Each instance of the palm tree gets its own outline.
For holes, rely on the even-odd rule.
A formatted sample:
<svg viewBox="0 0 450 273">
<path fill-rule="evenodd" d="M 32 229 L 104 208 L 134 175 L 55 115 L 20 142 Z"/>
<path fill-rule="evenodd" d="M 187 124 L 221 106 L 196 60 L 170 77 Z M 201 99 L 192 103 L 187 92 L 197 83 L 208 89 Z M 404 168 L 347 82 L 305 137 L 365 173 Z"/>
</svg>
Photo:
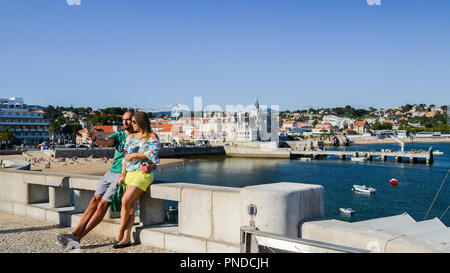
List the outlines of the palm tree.
<svg viewBox="0 0 450 273">
<path fill-rule="evenodd" d="M 55 142 L 56 135 L 60 135 L 62 132 L 62 125 L 60 119 L 55 119 L 57 120 L 52 120 L 50 123 L 49 134 L 50 132 L 53 136 L 53 142 Z"/>
<path fill-rule="evenodd" d="M 12 132 L 9 132 L 9 128 L 7 127 L 3 127 L 0 133 L 0 142 L 6 142 L 6 143 L 8 147 L 10 143 L 14 143 L 17 140 Z"/>
</svg>

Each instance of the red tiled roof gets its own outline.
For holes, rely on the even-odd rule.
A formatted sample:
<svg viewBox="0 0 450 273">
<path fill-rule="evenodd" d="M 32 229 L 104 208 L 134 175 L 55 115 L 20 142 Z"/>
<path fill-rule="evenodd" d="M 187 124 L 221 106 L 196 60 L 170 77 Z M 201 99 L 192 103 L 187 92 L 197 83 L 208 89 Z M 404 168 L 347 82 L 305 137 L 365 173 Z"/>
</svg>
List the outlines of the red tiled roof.
<svg viewBox="0 0 450 273">
<path fill-rule="evenodd" d="M 296 121 L 289 120 L 291 121 L 284 121 L 283 124 L 292 124 Z"/>
<path fill-rule="evenodd" d="M 109 125 L 98 125 L 93 127 L 93 131 L 109 133 L 115 133 L 114 128 L 113 130 L 113 126 Z"/>
<path fill-rule="evenodd" d="M 366 125 L 367 123 L 367 121 L 365 120 L 363 121 L 355 121 L 354 124 L 356 127 L 362 127 Z"/>
</svg>

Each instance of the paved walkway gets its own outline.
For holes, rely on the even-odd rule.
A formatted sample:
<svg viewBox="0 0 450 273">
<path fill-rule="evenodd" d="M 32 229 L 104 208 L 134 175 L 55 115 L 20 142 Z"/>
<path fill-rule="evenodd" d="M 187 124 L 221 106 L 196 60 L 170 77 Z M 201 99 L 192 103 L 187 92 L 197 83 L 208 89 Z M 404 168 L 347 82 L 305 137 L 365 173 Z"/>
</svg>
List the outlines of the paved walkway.
<svg viewBox="0 0 450 273">
<path fill-rule="evenodd" d="M 88 234 L 81 242 L 81 249 L 75 249 L 69 250 L 59 246 L 55 242 L 57 233 L 69 233 L 72 228 L 65 227 L 49 222 L 35 219 L 29 217 L 13 215 L 0 211 L 0 253 L 69 253 L 73 252 L 88 253 L 154 253 L 164 253 L 169 251 L 142 245 L 137 245 L 122 249 L 112 249 L 113 238 L 103 236 Z"/>
</svg>

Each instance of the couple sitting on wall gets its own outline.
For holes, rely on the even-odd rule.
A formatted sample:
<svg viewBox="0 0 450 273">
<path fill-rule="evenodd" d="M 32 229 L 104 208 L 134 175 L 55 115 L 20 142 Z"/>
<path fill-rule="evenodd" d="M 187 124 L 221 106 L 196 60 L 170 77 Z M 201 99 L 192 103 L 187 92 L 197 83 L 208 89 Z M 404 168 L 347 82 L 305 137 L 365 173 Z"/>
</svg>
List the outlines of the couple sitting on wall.
<svg viewBox="0 0 450 273">
<path fill-rule="evenodd" d="M 159 163 L 159 159 L 158 154 L 160 149 L 160 145 L 158 137 L 152 130 L 150 121 L 146 114 L 142 112 L 134 112 L 130 110 L 125 113 L 122 118 L 122 123 L 125 130 L 112 134 L 104 139 L 97 138 L 94 133 L 90 133 L 91 140 L 97 144 L 103 146 L 111 146 L 115 147 L 115 153 L 112 167 L 102 178 L 99 182 L 97 189 L 82 217 L 77 227 L 70 234 L 57 234 L 57 243 L 61 246 L 66 247 L 69 242 L 73 241 L 80 242 L 83 237 L 101 222 L 109 207 L 112 201 L 112 197 L 118 185 L 123 181 L 126 186 L 126 190 L 122 198 L 121 217 L 121 221 L 119 231 L 113 246 L 115 248 L 123 248 L 131 245 L 131 233 L 134 222 L 135 211 L 137 198 L 147 191 L 148 187 L 153 181 L 153 176 L 151 173 Z"/>
</svg>

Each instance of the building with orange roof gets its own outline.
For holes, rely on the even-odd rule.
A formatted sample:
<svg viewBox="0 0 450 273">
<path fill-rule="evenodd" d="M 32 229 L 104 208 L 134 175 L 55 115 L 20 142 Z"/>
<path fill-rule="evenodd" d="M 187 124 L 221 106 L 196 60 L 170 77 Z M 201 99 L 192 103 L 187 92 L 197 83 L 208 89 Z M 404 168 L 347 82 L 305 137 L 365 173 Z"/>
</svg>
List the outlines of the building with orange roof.
<svg viewBox="0 0 450 273">
<path fill-rule="evenodd" d="M 313 128 L 312 133 L 315 134 L 329 134 L 331 133 L 333 129 L 333 125 L 330 123 L 319 123 Z"/>
<path fill-rule="evenodd" d="M 285 129 L 292 129 L 296 127 L 297 127 L 297 123 L 296 122 L 292 120 L 287 120 L 289 121 L 283 121 L 282 128 Z"/>
<path fill-rule="evenodd" d="M 431 112 L 437 112 L 442 113 L 443 111 L 441 107 L 437 106 L 433 107 L 431 107 Z"/>
<path fill-rule="evenodd" d="M 370 133 L 370 127 L 369 123 L 365 120 L 361 121 L 354 121 L 352 130 L 359 134 L 363 134 Z"/>
</svg>

